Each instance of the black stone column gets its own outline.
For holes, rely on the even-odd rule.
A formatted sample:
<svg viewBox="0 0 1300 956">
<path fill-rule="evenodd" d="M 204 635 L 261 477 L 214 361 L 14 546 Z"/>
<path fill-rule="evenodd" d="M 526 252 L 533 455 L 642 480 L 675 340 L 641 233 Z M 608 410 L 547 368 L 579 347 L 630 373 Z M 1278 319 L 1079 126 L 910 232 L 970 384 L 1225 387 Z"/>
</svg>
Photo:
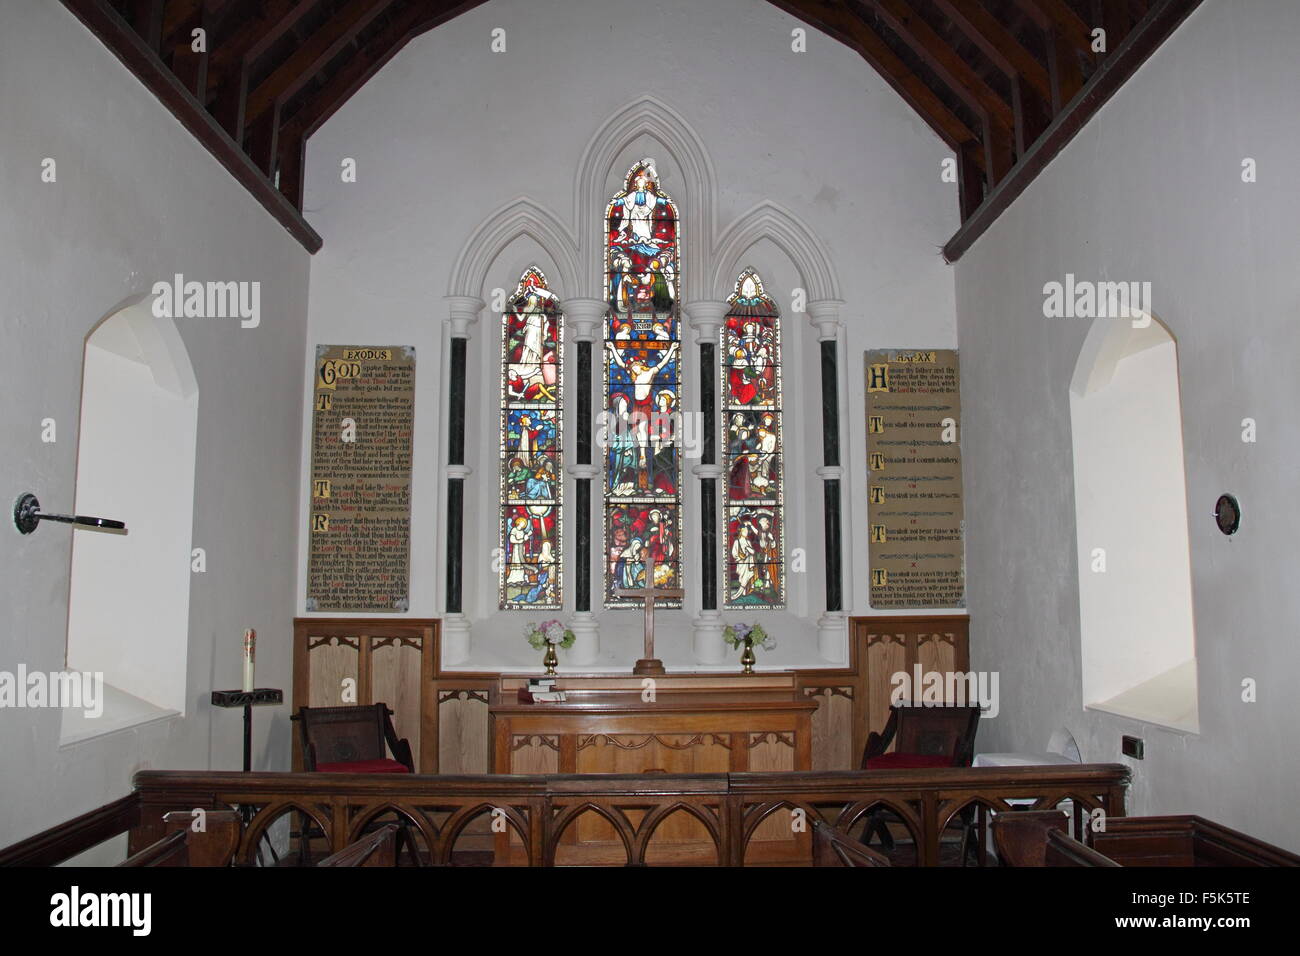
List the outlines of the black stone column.
<svg viewBox="0 0 1300 956">
<path fill-rule="evenodd" d="M 575 482 L 575 552 L 573 565 L 575 570 L 575 611 L 588 613 L 591 608 L 591 477 L 576 477 Z M 577 342 L 577 397 L 576 456 L 578 465 L 591 466 L 592 396 L 592 341 L 585 340 Z"/>
<path fill-rule="evenodd" d="M 566 334 L 575 342 L 576 388 L 565 390 L 575 395 L 573 420 L 566 424 L 566 433 L 573 436 L 574 457 L 568 469 L 574 480 L 573 506 L 565 508 L 571 519 L 573 550 L 565 556 L 566 580 L 573 580 L 574 617 L 570 623 L 578 640 L 570 656 L 575 664 L 594 663 L 599 645 L 598 627 L 592 613 L 593 575 L 599 583 L 595 586 L 603 596 L 604 560 L 592 560 L 604 550 L 597 531 L 593 531 L 593 483 L 602 483 L 604 449 L 593 440 L 596 409 L 604 406 L 596 404 L 595 362 L 603 360 L 601 333 L 608 304 L 604 299 L 576 297 L 565 300 L 563 304 Z M 597 508 L 604 505 L 597 494 Z"/>
<path fill-rule="evenodd" d="M 462 610 L 464 477 L 449 477 L 447 485 L 446 544 L 446 613 L 459 614 Z M 462 336 L 451 338 L 448 391 L 448 465 L 464 466 L 467 338 Z"/>
<path fill-rule="evenodd" d="M 686 305 L 685 310 L 698 342 L 701 428 L 698 438 L 700 442 L 698 463 L 691 470 L 699 479 L 700 563 L 700 610 L 694 624 L 696 660 L 702 663 L 718 663 L 722 661 L 723 647 L 721 639 L 720 596 L 718 479 L 722 472 L 719 449 L 719 419 L 718 391 L 719 377 L 719 335 L 727 312 L 727 302 L 718 300 L 700 300 Z"/>
<path fill-rule="evenodd" d="M 704 476 L 700 478 L 702 570 L 701 609 L 707 611 L 716 610 L 718 605 L 717 522 L 717 478 Z M 717 418 L 715 393 L 716 367 L 716 347 L 714 342 L 701 340 L 699 344 L 699 372 L 703 426 L 701 465 L 717 466 Z"/>
<path fill-rule="evenodd" d="M 838 387 L 838 302 L 822 302 L 809 303 L 813 323 L 819 327 L 822 427 L 824 497 L 823 501 L 826 581 L 826 610 L 831 613 L 843 611 L 841 489 L 840 485 L 841 461 Z"/>
<path fill-rule="evenodd" d="M 465 606 L 464 537 L 465 482 L 471 471 L 466 454 L 468 371 L 468 341 L 471 329 L 478 321 L 485 304 L 481 300 L 468 296 L 447 296 L 448 310 L 446 419 L 447 457 L 445 465 L 446 487 L 444 524 L 445 528 L 445 596 L 441 638 L 442 663 L 453 663 L 463 660 L 469 654 L 470 622 L 463 612 Z M 470 584 L 471 598 L 477 582 L 471 577 Z M 479 461 L 471 448 L 470 458 Z"/>
</svg>

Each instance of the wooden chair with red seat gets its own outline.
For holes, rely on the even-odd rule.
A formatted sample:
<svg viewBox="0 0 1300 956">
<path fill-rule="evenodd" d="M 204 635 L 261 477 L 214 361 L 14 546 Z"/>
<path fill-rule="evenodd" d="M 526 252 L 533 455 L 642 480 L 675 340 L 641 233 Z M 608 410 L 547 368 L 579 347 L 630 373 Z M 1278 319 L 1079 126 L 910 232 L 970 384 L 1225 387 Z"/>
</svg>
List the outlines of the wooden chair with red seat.
<svg viewBox="0 0 1300 956">
<path fill-rule="evenodd" d="M 398 738 L 391 720 L 391 711 L 384 702 L 374 704 L 331 707 L 301 707 L 292 718 L 300 724 L 304 770 L 310 772 L 384 774 L 415 772 L 410 743 L 404 738 Z M 300 828 L 299 858 L 302 865 L 307 864 L 309 839 L 322 834 L 303 813 Z M 408 821 L 399 815 L 399 823 L 405 829 Z"/>
<path fill-rule="evenodd" d="M 382 702 L 377 704 L 330 707 L 301 707 L 293 719 L 299 721 L 302 738 L 304 769 L 308 771 L 344 773 L 415 773 L 410 743 L 404 738 L 398 738 L 391 720 L 392 711 Z"/>
<path fill-rule="evenodd" d="M 917 769 L 970 766 L 973 759 L 974 743 L 981 712 L 979 705 L 937 705 L 893 704 L 884 731 L 869 733 L 862 757 L 861 770 Z M 869 813 L 861 840 L 866 845 L 877 832 L 886 851 L 893 850 L 893 840 L 886 824 L 887 808 L 876 808 Z M 961 810 L 963 830 L 961 857 L 965 866 L 970 833 L 974 825 L 974 806 Z"/>
</svg>

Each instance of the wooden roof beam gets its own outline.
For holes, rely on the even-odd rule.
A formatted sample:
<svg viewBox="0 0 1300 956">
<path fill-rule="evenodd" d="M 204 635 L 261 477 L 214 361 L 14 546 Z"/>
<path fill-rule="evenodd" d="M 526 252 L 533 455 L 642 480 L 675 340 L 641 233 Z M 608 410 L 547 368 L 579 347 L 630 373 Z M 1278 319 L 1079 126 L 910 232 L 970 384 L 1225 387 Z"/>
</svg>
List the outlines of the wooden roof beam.
<svg viewBox="0 0 1300 956">
<path fill-rule="evenodd" d="M 395 14 L 382 31 L 369 39 L 341 68 L 330 75 L 321 87 L 304 98 L 300 108 L 288 115 L 281 137 L 309 137 L 361 87 L 413 38 L 487 1 L 485 0 L 454 0 L 431 12 L 423 3 L 409 3 Z"/>
<path fill-rule="evenodd" d="M 1054 29 L 1059 31 L 1065 40 L 1075 49 L 1094 62 L 1097 56 L 1092 50 L 1091 29 L 1064 0 L 1016 0 L 1017 5 L 1028 15 L 1039 28 L 1045 31 Z"/>
<path fill-rule="evenodd" d="M 319 89 L 305 97 L 299 109 L 287 117 L 281 136 L 287 141 L 307 138 L 313 133 L 412 38 L 427 16 L 427 10 L 419 3 L 410 3 L 394 16 L 390 22 L 348 59 L 342 67 L 331 75 Z"/>
<path fill-rule="evenodd" d="M 208 113 L 192 92 L 186 89 L 159 57 L 106 0 L 62 0 L 64 6 L 71 12 L 143 83 L 199 142 L 226 168 L 229 173 L 311 253 L 321 248 L 321 238 L 301 216 L 257 169 L 250 159 Z"/>
<path fill-rule="evenodd" d="M 164 48 L 170 55 L 170 68 L 183 85 L 202 103 L 205 95 L 209 53 L 206 43 L 204 51 L 196 52 L 193 48 L 193 30 L 202 28 L 207 36 L 211 33 L 211 15 L 208 4 L 200 3 L 190 7 L 186 18 L 175 25 L 173 30 L 164 32 Z"/>
<path fill-rule="evenodd" d="M 1050 80 L 1047 69 L 1017 38 L 979 4 L 958 3 L 953 0 L 933 0 L 940 11 L 1008 77 L 1019 76 L 1045 103 L 1050 104 L 1052 97 Z"/>
<path fill-rule="evenodd" d="M 960 153 L 963 146 L 978 141 L 979 137 L 893 52 L 875 30 L 849 9 L 826 0 L 771 0 L 774 4 L 793 16 L 837 40 L 862 56 L 918 114 L 954 152 Z M 977 150 L 972 160 L 982 171 L 986 164 L 982 150 Z"/>
<path fill-rule="evenodd" d="M 230 36 L 221 38 L 212 44 L 210 69 L 213 73 L 212 86 L 224 82 L 231 71 L 247 60 L 254 60 L 280 39 L 308 13 L 317 6 L 320 0 L 258 0 L 245 16 L 231 16 L 234 29 Z"/>
<path fill-rule="evenodd" d="M 956 51 L 921 18 L 906 0 L 869 0 L 884 22 L 938 77 L 960 99 L 984 121 L 982 140 L 985 146 L 986 160 L 985 170 L 997 181 L 1008 171 L 1013 161 L 1013 131 L 1016 125 L 1012 107 L 977 74 Z"/>
<path fill-rule="evenodd" d="M 1047 69 L 998 21 L 981 6 L 966 3 L 959 5 L 952 0 L 933 0 L 937 7 L 1006 77 L 1011 88 L 1015 136 L 1015 155 L 1022 156 L 1045 129 L 1051 119 L 1053 101 L 1051 81 Z"/>
<path fill-rule="evenodd" d="M 144 42 L 147 48 L 156 54 L 161 52 L 162 33 L 164 18 L 164 0 L 129 0 L 128 7 L 130 11 L 132 26 Z"/>
<path fill-rule="evenodd" d="M 257 13 L 249 12 L 249 16 L 230 36 L 211 43 L 208 73 L 209 94 L 215 86 L 215 100 L 212 110 L 219 123 L 238 142 L 243 142 L 245 135 L 249 72 L 251 63 L 282 37 L 318 4 L 321 0 L 270 0 L 255 4 Z"/>
<path fill-rule="evenodd" d="M 1047 130 L 1005 180 L 987 194 L 974 214 L 965 219 L 961 227 L 944 247 L 944 257 L 949 262 L 956 262 L 983 232 L 996 220 L 1147 59 L 1199 4 L 1202 0 L 1154 0 L 1143 19 L 1132 29 L 1119 48 L 1104 60 L 1083 91 L 1062 115 L 1057 116 Z"/>
<path fill-rule="evenodd" d="M 201 11 L 209 5 L 202 0 L 171 0 L 166 4 L 163 14 L 161 25 L 162 46 L 165 51 L 175 44 L 177 34 L 188 25 L 191 20 L 197 19 Z"/>
<path fill-rule="evenodd" d="M 249 94 L 245 109 L 245 124 L 251 127 L 274 108 L 294 95 L 316 76 L 324 66 L 348 45 L 378 16 L 391 6 L 394 0 L 353 0 L 330 18 L 253 90 Z"/>
</svg>

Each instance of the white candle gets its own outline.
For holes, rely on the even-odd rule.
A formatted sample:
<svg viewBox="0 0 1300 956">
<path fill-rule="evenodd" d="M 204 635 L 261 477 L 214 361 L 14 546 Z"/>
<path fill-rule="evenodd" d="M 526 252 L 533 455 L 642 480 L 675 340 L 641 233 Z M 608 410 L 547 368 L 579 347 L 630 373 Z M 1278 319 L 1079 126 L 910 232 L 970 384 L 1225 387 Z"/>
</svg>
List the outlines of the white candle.
<svg viewBox="0 0 1300 956">
<path fill-rule="evenodd" d="M 244 633 L 243 642 L 243 691 L 247 693 L 254 691 L 254 663 L 255 631 L 247 628 Z"/>
</svg>

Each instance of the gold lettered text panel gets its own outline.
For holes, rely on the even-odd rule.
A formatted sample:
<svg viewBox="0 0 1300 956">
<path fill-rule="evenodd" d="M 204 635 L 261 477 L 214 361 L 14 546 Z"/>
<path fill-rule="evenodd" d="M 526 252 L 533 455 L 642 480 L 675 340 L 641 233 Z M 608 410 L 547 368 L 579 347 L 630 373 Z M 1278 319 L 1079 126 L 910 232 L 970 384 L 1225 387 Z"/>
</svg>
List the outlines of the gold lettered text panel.
<svg viewBox="0 0 1300 956">
<path fill-rule="evenodd" d="M 873 609 L 964 608 L 964 521 L 960 441 L 961 418 L 958 359 L 956 350 L 885 349 L 865 352 L 870 600 Z"/>
</svg>

